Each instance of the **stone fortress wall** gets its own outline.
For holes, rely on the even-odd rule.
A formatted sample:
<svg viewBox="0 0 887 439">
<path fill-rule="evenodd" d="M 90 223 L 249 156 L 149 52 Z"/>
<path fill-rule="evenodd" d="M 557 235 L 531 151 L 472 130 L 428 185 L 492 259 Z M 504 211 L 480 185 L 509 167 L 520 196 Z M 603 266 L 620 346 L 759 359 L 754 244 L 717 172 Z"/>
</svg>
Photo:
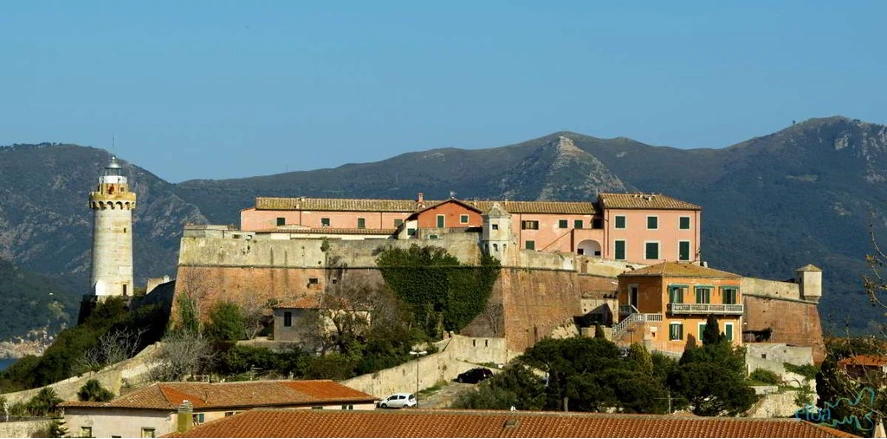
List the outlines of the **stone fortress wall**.
<svg viewBox="0 0 887 439">
<path fill-rule="evenodd" d="M 387 246 L 407 248 L 413 245 L 438 245 L 467 265 L 477 265 L 480 260 L 479 234 L 468 231 L 438 235 L 438 239 L 404 240 L 358 237 L 351 239 L 307 237 L 303 234 L 282 232 L 264 233 L 245 232 L 224 226 L 187 226 L 181 243 L 176 294 L 190 293 L 200 299 L 200 312 L 204 313 L 218 300 L 242 301 L 275 299 L 283 301 L 319 294 L 331 283 L 348 278 L 360 278 L 370 282 L 381 282 L 382 278 L 375 264 L 378 249 Z M 641 266 L 571 254 L 514 250 L 502 268 L 490 301 L 491 305 L 502 305 L 501 321 L 491 324 L 488 317 L 481 316 L 462 331 L 465 335 L 479 337 L 505 335 L 508 350 L 521 351 L 553 332 L 556 328 L 572 324 L 573 318 L 583 314 L 583 297 L 589 291 L 601 289 L 601 278 L 615 278 L 618 274 Z M 814 347 L 814 358 L 820 361 L 823 353 L 822 332 L 814 295 L 806 298 L 799 283 L 743 278 L 742 288 L 746 310 L 743 330 L 771 330 L 770 342 Z"/>
</svg>

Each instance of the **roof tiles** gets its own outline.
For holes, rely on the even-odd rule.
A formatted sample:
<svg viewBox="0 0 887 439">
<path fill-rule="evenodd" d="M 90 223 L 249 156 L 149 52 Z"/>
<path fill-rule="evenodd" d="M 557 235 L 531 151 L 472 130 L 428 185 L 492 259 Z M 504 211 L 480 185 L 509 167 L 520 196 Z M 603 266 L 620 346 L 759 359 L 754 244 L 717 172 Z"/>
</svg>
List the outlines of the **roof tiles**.
<svg viewBox="0 0 887 439">
<path fill-rule="evenodd" d="M 702 210 L 701 206 L 697 205 L 660 194 L 626 193 L 603 193 L 598 196 L 604 209 L 655 209 L 678 210 Z"/>
<path fill-rule="evenodd" d="M 173 410 L 185 401 L 190 401 L 195 409 L 214 409 L 232 407 L 242 408 L 342 403 L 371 403 L 377 398 L 329 380 L 309 380 L 307 381 L 258 381 L 231 383 L 196 383 L 192 382 L 158 383 L 134 391 L 108 402 L 84 402 L 74 401 L 61 403 L 59 407 L 92 407 Z"/>
<path fill-rule="evenodd" d="M 450 200 L 426 200 L 419 202 L 412 200 L 354 199 L 312 198 L 278 198 L 256 197 L 256 210 L 356 211 L 379 212 L 399 212 L 410 213 L 420 211 L 440 204 Z M 477 209 L 483 212 L 490 210 L 494 203 L 498 203 L 502 209 L 511 213 L 552 213 L 575 214 L 596 214 L 596 209 L 593 202 L 524 201 L 491 201 L 457 200 L 459 202 Z"/>
<path fill-rule="evenodd" d="M 774 419 L 687 417 L 660 415 L 632 415 L 544 412 L 466 411 L 443 410 L 437 411 L 402 410 L 394 411 L 288 410 L 271 410 L 260 409 L 245 412 L 196 427 L 184 433 L 170 435 L 170 437 L 505 437 L 760 437 L 855 437 L 838 430 L 791 418 Z"/>
<path fill-rule="evenodd" d="M 661 277 L 685 277 L 708 278 L 718 278 L 737 279 L 742 277 L 736 274 L 710 268 L 690 263 L 670 262 L 664 262 L 635 270 L 622 273 L 620 277 L 640 276 Z"/>
</svg>

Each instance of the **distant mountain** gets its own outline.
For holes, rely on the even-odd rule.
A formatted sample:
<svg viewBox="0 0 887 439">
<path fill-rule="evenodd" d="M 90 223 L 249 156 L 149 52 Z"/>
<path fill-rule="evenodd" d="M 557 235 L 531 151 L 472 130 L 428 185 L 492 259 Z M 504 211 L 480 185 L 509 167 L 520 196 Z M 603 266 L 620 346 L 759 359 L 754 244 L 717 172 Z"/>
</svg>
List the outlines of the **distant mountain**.
<svg viewBox="0 0 887 439">
<path fill-rule="evenodd" d="M 195 180 L 172 185 L 137 167 L 126 165 L 140 200 L 135 216 L 137 278 L 173 273 L 183 223 L 239 224 L 239 210 L 253 205 L 255 196 L 290 196 L 380 198 L 412 198 L 422 191 L 428 199 L 447 198 L 451 191 L 463 199 L 577 200 L 593 198 L 598 191 L 641 191 L 667 194 L 703 206 L 703 257 L 715 267 L 747 275 L 778 279 L 792 278 L 795 268 L 812 263 L 824 269 L 825 292 L 820 313 L 840 325 L 849 314 L 855 330 L 865 330 L 883 319 L 861 292 L 864 255 L 871 250 L 869 239 L 870 224 L 881 237 L 887 236 L 887 127 L 839 117 L 806 120 L 778 132 L 720 149 L 680 149 L 647 145 L 625 138 L 601 139 L 563 131 L 515 145 L 477 150 L 449 148 L 404 154 L 376 163 L 350 164 L 335 168 L 229 180 Z M 85 289 L 91 238 L 91 213 L 86 206 L 87 193 L 110 157 L 105 151 L 69 145 L 0 147 L 0 257 L 11 259 L 25 269 L 67 278 L 69 283 Z"/>
<path fill-rule="evenodd" d="M 88 191 L 93 190 L 104 167 L 112 157 L 104 150 L 70 145 L 43 144 L 0 147 L 0 258 L 13 261 L 24 269 L 60 278 L 63 288 L 83 294 L 89 291 L 88 279 L 91 261 L 92 213 L 88 206 Z M 142 284 L 147 276 L 174 275 L 177 261 L 178 242 L 185 222 L 204 223 L 208 221 L 198 208 L 177 196 L 172 185 L 144 170 L 122 161 L 123 170 L 130 178 L 132 190 L 138 194 L 138 206 L 134 214 L 135 274 Z"/>
</svg>

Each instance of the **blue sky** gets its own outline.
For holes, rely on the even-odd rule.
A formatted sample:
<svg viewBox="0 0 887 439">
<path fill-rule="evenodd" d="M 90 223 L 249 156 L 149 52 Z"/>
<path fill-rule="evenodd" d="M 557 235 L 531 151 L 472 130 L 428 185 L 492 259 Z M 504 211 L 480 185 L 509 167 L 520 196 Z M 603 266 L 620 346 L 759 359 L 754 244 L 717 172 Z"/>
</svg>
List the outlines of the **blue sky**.
<svg viewBox="0 0 887 439">
<path fill-rule="evenodd" d="M 794 120 L 839 114 L 876 123 L 887 123 L 887 59 L 885 55 L 887 2 L 754 1 L 644 2 L 633 1 L 483 2 L 310 2 L 306 1 L 70 2 L 3 2 L 0 25 L 0 145 L 48 141 L 76 143 L 110 150 L 112 133 L 116 138 L 116 154 L 170 181 L 245 177 L 381 160 L 405 152 L 443 147 L 484 148 L 517 143 L 564 129 L 603 138 L 625 136 L 650 144 L 686 148 L 723 147 L 786 127 Z"/>
</svg>

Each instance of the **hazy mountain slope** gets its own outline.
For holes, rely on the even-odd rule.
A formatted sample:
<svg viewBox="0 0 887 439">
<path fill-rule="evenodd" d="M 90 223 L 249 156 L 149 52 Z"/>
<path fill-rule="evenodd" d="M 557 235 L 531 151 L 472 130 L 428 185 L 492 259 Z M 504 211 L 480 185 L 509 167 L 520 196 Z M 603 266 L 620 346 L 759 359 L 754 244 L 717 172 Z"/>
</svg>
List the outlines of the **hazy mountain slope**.
<svg viewBox="0 0 887 439">
<path fill-rule="evenodd" d="M 86 293 L 91 256 L 93 212 L 87 207 L 88 192 L 95 187 L 99 174 L 112 157 L 104 150 L 68 145 L 44 145 L 25 145 L 0 148 L 0 256 L 14 261 L 23 268 L 59 277 L 68 287 Z M 197 208 L 175 195 L 170 184 L 135 166 L 122 162 L 124 173 L 130 178 L 131 188 L 138 196 L 138 206 L 134 215 L 135 274 L 138 284 L 143 284 L 146 277 L 174 273 L 180 236 L 185 222 L 201 223 L 207 221 Z"/>
<path fill-rule="evenodd" d="M 860 293 L 864 256 L 869 250 L 868 225 L 874 223 L 880 236 L 887 236 L 887 186 L 887 127 L 838 117 L 811 120 L 727 148 L 686 150 L 646 145 L 626 138 L 600 139 L 564 131 L 515 145 L 477 150 L 449 148 L 403 154 L 377 163 L 351 164 L 335 168 L 231 180 L 193 180 L 173 186 L 134 166 L 126 166 L 139 197 L 135 228 L 137 278 L 173 273 L 182 226 L 185 222 L 239 224 L 239 210 L 253 205 L 255 196 L 297 196 L 375 198 L 412 198 L 423 191 L 427 198 L 445 198 L 453 190 L 458 198 L 587 200 L 599 191 L 641 190 L 668 194 L 703 206 L 703 257 L 715 267 L 739 273 L 777 279 L 791 278 L 794 269 L 810 262 L 824 268 L 825 293 L 821 309 L 824 316 L 831 314 L 838 320 L 851 313 L 859 329 L 882 319 Z M 91 241 L 92 214 L 86 206 L 87 193 L 110 157 L 105 151 L 68 145 L 0 147 L 0 257 L 11 259 L 26 269 L 63 276 L 69 284 L 85 289 Z"/>
</svg>

